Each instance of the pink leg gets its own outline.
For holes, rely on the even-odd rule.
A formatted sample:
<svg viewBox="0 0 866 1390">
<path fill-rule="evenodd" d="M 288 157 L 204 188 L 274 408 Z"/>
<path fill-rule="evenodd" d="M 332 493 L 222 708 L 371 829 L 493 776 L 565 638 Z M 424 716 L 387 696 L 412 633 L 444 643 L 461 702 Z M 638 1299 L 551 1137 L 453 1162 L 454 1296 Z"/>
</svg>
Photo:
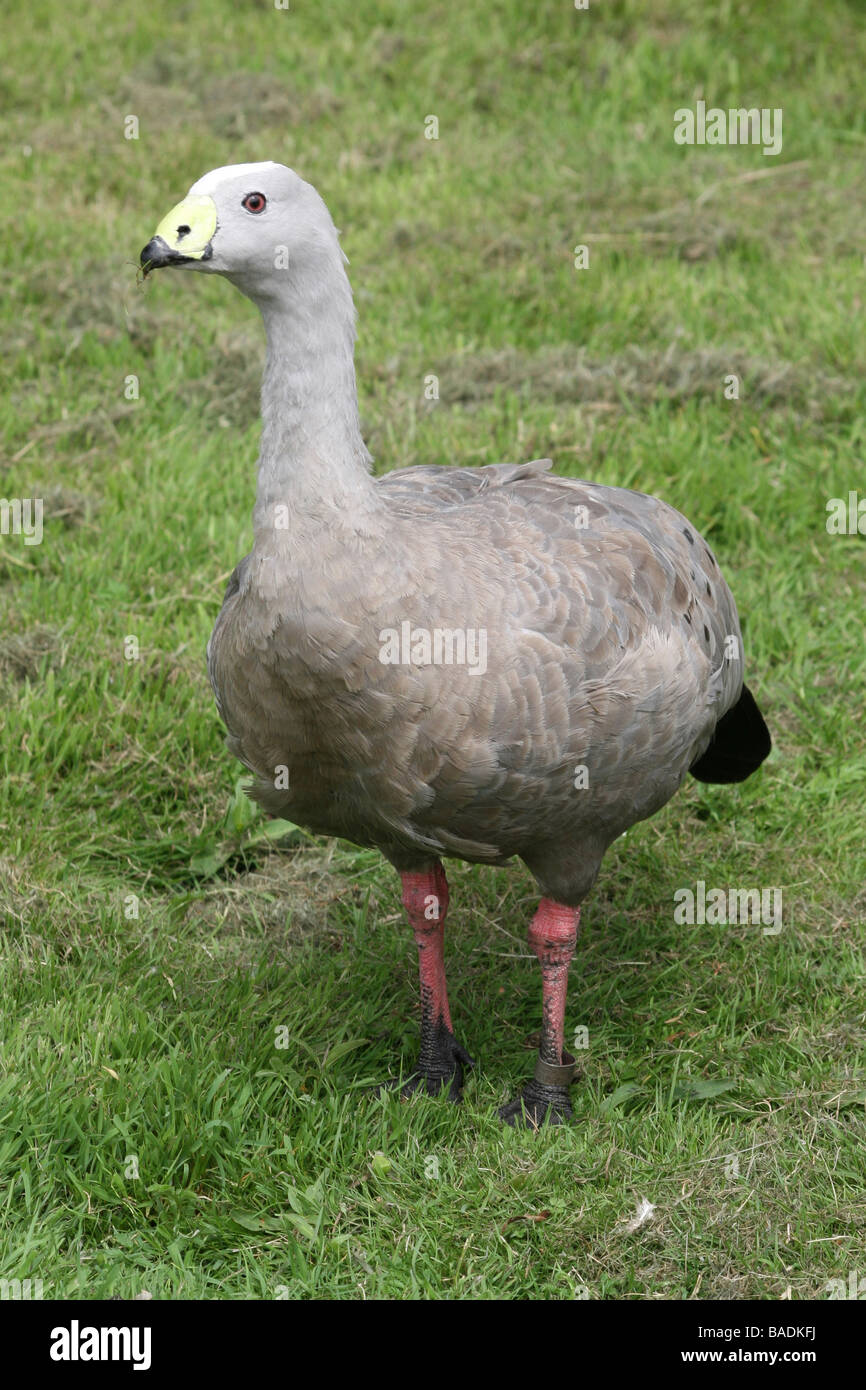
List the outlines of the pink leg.
<svg viewBox="0 0 866 1390">
<path fill-rule="evenodd" d="M 543 1023 L 540 1053 L 544 1061 L 557 1066 L 562 1064 L 564 1041 L 564 1023 L 569 967 L 576 946 L 580 909 L 567 907 L 550 899 L 543 898 L 530 925 L 528 935 L 529 943 L 541 964 L 543 999 Z"/>
<path fill-rule="evenodd" d="M 567 1090 L 571 1077 L 571 1066 L 564 1049 L 564 1023 L 569 965 L 575 950 L 581 909 L 567 906 L 543 897 L 530 925 L 528 935 L 529 943 L 541 966 L 543 1003 L 541 1044 L 534 1077 L 527 1083 L 519 1097 L 500 1110 L 500 1117 L 510 1124 L 522 1123 L 537 1128 L 546 1120 L 555 1124 L 572 1114 Z"/>
<path fill-rule="evenodd" d="M 432 871 L 417 873 L 401 873 L 402 899 L 418 947 L 422 1010 L 422 1018 L 427 1013 L 434 1023 L 442 1022 L 451 1031 L 451 1021 L 448 1003 L 444 959 L 444 924 L 449 902 L 449 892 L 446 876 L 441 864 L 437 862 Z"/>
<path fill-rule="evenodd" d="M 424 872 L 401 873 L 403 902 L 418 947 L 421 1002 L 421 1045 L 418 1066 L 403 1087 L 403 1094 L 409 1094 L 420 1087 L 435 1096 L 447 1085 L 450 1100 L 460 1100 L 463 1083 L 463 1066 L 471 1067 L 475 1064 L 453 1035 L 447 992 L 444 959 L 444 924 L 449 898 L 447 879 L 441 863 L 437 862 L 432 869 Z"/>
</svg>

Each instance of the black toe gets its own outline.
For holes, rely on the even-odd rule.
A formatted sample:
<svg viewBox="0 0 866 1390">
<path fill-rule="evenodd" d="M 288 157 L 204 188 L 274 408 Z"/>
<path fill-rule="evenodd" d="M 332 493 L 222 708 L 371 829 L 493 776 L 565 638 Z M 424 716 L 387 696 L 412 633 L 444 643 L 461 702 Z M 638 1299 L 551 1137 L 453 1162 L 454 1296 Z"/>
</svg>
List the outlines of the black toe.
<svg viewBox="0 0 866 1390">
<path fill-rule="evenodd" d="M 543 1083 L 533 1078 L 525 1085 L 521 1094 L 514 1100 L 499 1109 L 498 1115 L 501 1120 L 513 1127 L 522 1127 L 538 1130 L 543 1124 L 556 1125 L 562 1124 L 572 1117 L 572 1110 L 567 1087 Z"/>
<path fill-rule="evenodd" d="M 421 1053 L 416 1067 L 407 1079 L 402 1082 L 395 1079 L 387 1082 L 376 1089 L 378 1094 L 399 1089 L 400 1096 L 405 1099 L 418 1091 L 437 1098 L 447 1089 L 447 1099 L 453 1103 L 461 1102 L 464 1082 L 464 1068 L 471 1070 L 475 1062 L 442 1022 L 422 1040 Z"/>
</svg>

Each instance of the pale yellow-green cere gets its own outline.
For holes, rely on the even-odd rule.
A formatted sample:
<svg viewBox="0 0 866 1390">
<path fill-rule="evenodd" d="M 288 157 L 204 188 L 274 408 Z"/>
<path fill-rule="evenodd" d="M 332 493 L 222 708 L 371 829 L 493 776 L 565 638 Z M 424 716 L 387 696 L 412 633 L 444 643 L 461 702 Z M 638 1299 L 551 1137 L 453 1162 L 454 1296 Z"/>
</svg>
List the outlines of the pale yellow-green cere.
<svg viewBox="0 0 866 1390">
<path fill-rule="evenodd" d="M 201 259 L 216 229 L 217 217 L 215 202 L 208 195 L 190 195 L 174 207 L 160 222 L 155 235 L 161 237 L 169 247 L 192 259 Z M 189 231 L 179 235 L 178 228 L 188 227 Z"/>
</svg>

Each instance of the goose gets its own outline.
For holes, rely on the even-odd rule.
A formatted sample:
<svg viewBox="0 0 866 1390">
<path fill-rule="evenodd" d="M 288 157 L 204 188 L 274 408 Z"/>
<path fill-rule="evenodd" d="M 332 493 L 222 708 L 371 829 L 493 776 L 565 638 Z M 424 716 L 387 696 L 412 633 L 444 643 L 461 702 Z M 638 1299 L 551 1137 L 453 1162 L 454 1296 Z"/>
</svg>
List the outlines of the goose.
<svg viewBox="0 0 866 1390">
<path fill-rule="evenodd" d="M 533 1127 L 568 1121 L 575 1059 L 564 1047 L 566 988 L 583 904 L 611 842 L 668 803 L 688 773 L 706 783 L 739 783 L 756 770 L 771 750 L 767 726 L 743 678 L 743 647 L 737 608 L 710 547 L 684 515 L 648 494 L 552 474 L 550 460 L 471 467 L 417 465 L 375 477 L 360 429 L 354 367 L 355 311 L 337 231 L 319 192 L 288 167 L 269 161 L 221 167 L 204 175 L 163 219 L 139 256 L 145 276 L 162 267 L 223 275 L 260 309 L 267 343 L 252 550 L 233 571 L 207 649 L 208 671 L 230 750 L 253 775 L 251 791 L 265 809 L 313 832 L 376 848 L 397 871 L 419 958 L 421 1017 L 419 1063 L 399 1088 L 459 1100 L 472 1059 L 452 1029 L 443 952 L 449 892 L 442 858 L 499 866 L 518 856 L 533 874 L 541 897 L 527 936 L 541 969 L 542 1031 L 533 1075 L 498 1115 L 508 1124 Z"/>
</svg>

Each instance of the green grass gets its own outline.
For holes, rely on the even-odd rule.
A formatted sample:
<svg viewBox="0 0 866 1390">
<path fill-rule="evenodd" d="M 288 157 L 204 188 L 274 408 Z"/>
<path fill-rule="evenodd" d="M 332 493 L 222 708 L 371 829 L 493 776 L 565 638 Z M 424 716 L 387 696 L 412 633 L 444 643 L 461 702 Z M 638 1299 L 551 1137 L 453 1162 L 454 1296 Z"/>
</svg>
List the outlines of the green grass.
<svg viewBox="0 0 866 1390">
<path fill-rule="evenodd" d="M 2 1050 L 0 1054 L 0 1278 L 42 1278 L 46 1297 L 152 1293 L 154 1297 L 729 1298 L 826 1297 L 826 1282 L 864 1268 L 864 799 L 864 538 L 826 534 L 826 500 L 864 486 L 864 28 L 854 3 L 616 3 L 422 7 L 344 0 L 277 11 L 267 4 L 87 6 L 72 25 L 66 7 L 37 0 L 4 26 L 0 344 L 12 384 L 1 406 L 2 496 L 45 498 L 44 543 L 0 536 Z M 536 1136 L 501 1130 L 493 1114 L 530 1070 L 541 989 L 524 937 L 534 895 L 528 874 L 450 866 L 449 966 L 456 1031 L 479 1062 L 462 1107 L 371 1099 L 369 1085 L 414 1060 L 417 1012 L 414 947 L 401 919 L 396 879 L 375 854 L 306 839 L 276 848 L 240 794 L 205 676 L 203 651 L 227 574 L 250 543 L 262 341 L 255 313 L 226 283 L 193 277 L 136 282 L 137 251 L 190 182 L 214 165 L 269 157 L 290 163 L 320 188 L 342 230 L 359 311 L 358 363 L 364 430 L 379 467 L 553 456 L 561 471 L 661 494 L 710 537 L 741 607 L 749 675 L 776 738 L 771 761 L 742 788 L 688 786 L 662 813 L 614 845 L 589 903 L 571 981 L 567 1028 L 588 1027 L 572 1127 Z M 702 97 L 710 104 L 784 108 L 784 151 L 674 145 L 672 112 Z M 782 886 L 785 928 L 674 926 L 673 892 L 702 878 L 711 886 Z M 636 1231 L 626 1226 L 642 1199 L 656 1210 Z M 590 245 L 590 269 L 573 269 L 574 246 Z M 723 398 L 728 373 L 741 376 L 741 400 Z M 440 140 L 423 139 L 427 115 L 439 116 Z M 439 376 L 440 401 L 423 398 L 428 374 Z M 123 139 L 128 114 L 138 115 L 140 139 Z"/>
</svg>

